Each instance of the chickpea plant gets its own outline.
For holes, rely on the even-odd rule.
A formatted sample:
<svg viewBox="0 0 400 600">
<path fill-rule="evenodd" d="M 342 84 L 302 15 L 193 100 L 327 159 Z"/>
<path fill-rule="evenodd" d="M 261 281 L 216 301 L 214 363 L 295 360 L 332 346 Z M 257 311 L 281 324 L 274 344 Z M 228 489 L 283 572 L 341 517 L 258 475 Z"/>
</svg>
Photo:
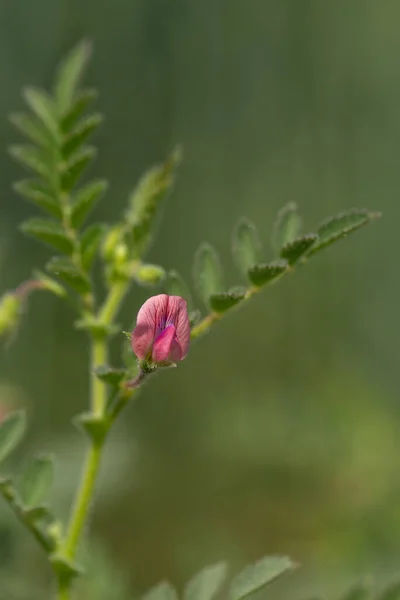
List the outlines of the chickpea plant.
<svg viewBox="0 0 400 600">
<path fill-rule="evenodd" d="M 70 304 L 76 316 L 74 326 L 89 338 L 91 352 L 89 372 L 91 386 L 87 411 L 75 418 L 75 424 L 88 441 L 87 453 L 68 523 L 62 523 L 53 512 L 47 501 L 53 478 L 54 461 L 48 456 L 35 457 L 20 475 L 1 478 L 0 491 L 5 501 L 42 548 L 54 571 L 58 600 L 70 599 L 75 578 L 84 574 L 84 566 L 77 562 L 77 552 L 91 504 L 107 435 L 119 414 L 137 395 L 142 385 L 156 372 L 175 365 L 187 355 L 190 343 L 207 332 L 228 313 L 250 301 L 253 296 L 307 262 L 316 253 L 379 217 L 374 211 L 353 209 L 327 219 L 312 232 L 303 233 L 296 205 L 291 202 L 279 212 L 272 234 L 273 261 L 266 262 L 255 226 L 247 219 L 240 220 L 233 233 L 233 255 L 244 279 L 244 284 L 227 290 L 224 286 L 221 267 L 215 249 L 207 242 L 199 248 L 194 257 L 193 274 L 196 291 L 204 306 L 202 314 L 194 305 L 190 291 L 177 271 L 166 273 L 161 265 L 146 264 L 145 257 L 153 237 L 154 221 L 159 208 L 172 186 L 180 156 L 177 150 L 162 164 L 148 171 L 131 194 L 125 211 L 114 224 L 94 223 L 86 227 L 85 221 L 107 190 L 107 180 L 97 179 L 81 184 L 81 178 L 96 155 L 96 149 L 86 143 L 102 122 L 101 114 L 89 110 L 97 95 L 94 90 L 81 87 L 82 76 L 90 55 L 90 45 L 84 41 L 74 48 L 58 68 L 51 95 L 34 87 L 24 88 L 23 95 L 29 111 L 11 115 L 11 122 L 29 142 L 11 146 L 11 156 L 35 176 L 16 182 L 13 189 L 47 215 L 29 219 L 20 225 L 22 232 L 57 252 L 42 269 L 35 272 L 31 278 L 3 296 L 0 302 L 0 336 L 13 335 L 26 308 L 29 295 L 38 290 L 48 291 Z M 134 285 L 156 288 L 157 294 L 147 300 L 139 311 L 134 332 L 128 334 L 136 361 L 127 360 L 125 366 L 114 368 L 108 365 L 108 348 L 111 337 L 121 332 L 115 322 L 122 303 Z M 225 586 L 229 600 L 240 600 L 294 567 L 294 562 L 286 556 L 269 556 L 247 567 Z M 190 581 L 184 591 L 184 600 L 211 600 L 226 582 L 227 564 L 221 563 L 206 568 Z M 0 463 L 14 450 L 24 433 L 26 421 L 24 411 L 17 411 L 3 419 L 0 426 Z M 170 584 L 162 583 L 147 594 L 147 600 L 175 600 L 177 593 Z M 99 298 L 93 287 L 92 271 L 94 260 L 100 260 L 103 269 L 104 297 Z"/>
</svg>

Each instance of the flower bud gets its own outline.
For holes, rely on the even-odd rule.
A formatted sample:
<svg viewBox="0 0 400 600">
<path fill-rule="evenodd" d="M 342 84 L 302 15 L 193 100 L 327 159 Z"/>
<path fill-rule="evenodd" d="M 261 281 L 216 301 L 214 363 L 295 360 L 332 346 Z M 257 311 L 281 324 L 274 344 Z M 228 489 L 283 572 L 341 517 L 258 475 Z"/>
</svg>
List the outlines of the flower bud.
<svg viewBox="0 0 400 600">
<path fill-rule="evenodd" d="M 171 296 L 163 294 L 149 298 L 143 305 L 139 311 L 135 328 L 132 333 L 131 340 L 133 351 L 139 359 L 160 366 L 177 362 L 184 359 L 188 353 L 190 338 L 190 327 L 186 301 L 179 296 Z"/>
<path fill-rule="evenodd" d="M 117 225 L 112 227 L 106 236 L 102 246 L 102 255 L 105 260 L 109 262 L 114 262 L 116 258 L 116 253 L 121 252 L 120 247 L 122 245 L 126 247 L 123 241 L 124 234 L 123 229 L 121 225 Z"/>
<path fill-rule="evenodd" d="M 22 297 L 14 292 L 5 293 L 0 300 L 0 337 L 9 335 L 17 329 L 22 311 L 23 301 Z"/>
<path fill-rule="evenodd" d="M 114 259 L 116 263 L 121 264 L 125 263 L 128 257 L 128 249 L 126 244 L 122 242 L 121 242 L 115 247 L 114 254 Z"/>
<path fill-rule="evenodd" d="M 135 274 L 135 279 L 137 283 L 146 286 L 154 286 L 160 284 L 164 279 L 166 274 L 163 268 L 157 265 L 147 264 L 140 266 L 137 270 Z"/>
</svg>

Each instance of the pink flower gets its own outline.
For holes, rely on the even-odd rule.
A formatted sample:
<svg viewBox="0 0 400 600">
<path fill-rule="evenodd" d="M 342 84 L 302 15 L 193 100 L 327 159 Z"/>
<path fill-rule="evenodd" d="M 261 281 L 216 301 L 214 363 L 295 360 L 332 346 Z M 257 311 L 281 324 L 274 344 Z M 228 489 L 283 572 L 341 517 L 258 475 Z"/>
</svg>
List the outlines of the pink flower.
<svg viewBox="0 0 400 600">
<path fill-rule="evenodd" d="M 132 349 L 138 358 L 144 360 L 150 360 L 155 363 L 166 363 L 179 361 L 184 359 L 188 353 L 190 338 L 190 327 L 186 302 L 181 296 L 172 296 L 161 294 L 150 298 L 143 304 L 138 313 L 136 325 L 131 336 Z"/>
</svg>

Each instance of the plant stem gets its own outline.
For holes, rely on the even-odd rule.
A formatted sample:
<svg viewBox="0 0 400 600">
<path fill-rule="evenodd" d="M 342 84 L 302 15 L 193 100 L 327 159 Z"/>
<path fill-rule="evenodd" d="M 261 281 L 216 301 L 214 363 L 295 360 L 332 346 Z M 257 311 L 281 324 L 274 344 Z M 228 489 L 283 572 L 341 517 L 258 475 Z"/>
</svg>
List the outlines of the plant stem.
<svg viewBox="0 0 400 600">
<path fill-rule="evenodd" d="M 91 384 L 91 408 L 94 414 L 99 417 L 103 416 L 106 400 L 106 388 L 103 382 L 99 380 L 95 373 L 96 368 L 105 365 L 107 362 L 107 342 L 104 336 L 93 335 L 91 343 L 91 364 L 90 368 Z"/>
<path fill-rule="evenodd" d="M 72 514 L 65 543 L 64 551 L 67 558 L 73 559 L 77 549 L 80 537 L 84 527 L 87 515 L 91 502 L 95 484 L 100 465 L 101 455 L 103 443 L 92 445 L 88 453 L 83 470 L 83 474 L 78 494 Z"/>
<path fill-rule="evenodd" d="M 129 283 L 122 281 L 113 285 L 99 313 L 99 317 L 100 321 L 106 324 L 112 323 L 123 299 L 129 288 Z"/>
<path fill-rule="evenodd" d="M 76 551 L 90 505 L 100 464 L 102 448 L 104 441 L 96 443 L 93 440 L 87 455 L 83 470 L 81 481 L 70 520 L 64 547 L 64 551 L 67 558 L 73 559 Z M 91 340 L 91 355 L 90 366 L 91 388 L 91 406 L 93 414 L 100 418 L 103 416 L 106 402 L 106 386 L 97 377 L 95 373 L 96 368 L 103 365 L 107 362 L 107 341 L 105 337 L 94 334 Z"/>
<path fill-rule="evenodd" d="M 66 559 L 74 560 L 90 507 L 100 466 L 105 437 L 96 441 L 92 439 L 86 458 L 82 473 L 81 480 L 73 507 L 62 551 Z M 106 336 L 94 333 L 91 339 L 90 375 L 91 379 L 91 408 L 93 415 L 101 419 L 104 415 L 106 403 L 106 385 L 98 379 L 95 373 L 96 368 L 107 363 L 108 354 L 107 349 L 107 340 Z M 111 288 L 102 308 L 99 312 L 99 320 L 106 325 L 112 324 L 129 286 L 129 282 L 118 282 Z M 70 594 L 71 581 L 59 580 L 58 600 L 69 600 Z"/>
<path fill-rule="evenodd" d="M 206 316 L 198 323 L 191 329 L 191 339 L 194 340 L 208 332 L 211 327 L 218 321 L 223 317 L 223 314 L 212 312 Z M 261 291 L 262 288 L 253 286 L 248 288 L 245 294 L 243 302 L 245 302 Z"/>
<path fill-rule="evenodd" d="M 193 340 L 206 333 L 213 324 L 221 318 L 221 315 L 215 313 L 211 313 L 205 317 L 196 325 L 192 328 L 191 333 L 191 339 Z"/>
<path fill-rule="evenodd" d="M 57 599 L 58 600 L 70 600 L 70 590 L 68 585 L 64 580 L 60 579 L 59 584 Z"/>
</svg>

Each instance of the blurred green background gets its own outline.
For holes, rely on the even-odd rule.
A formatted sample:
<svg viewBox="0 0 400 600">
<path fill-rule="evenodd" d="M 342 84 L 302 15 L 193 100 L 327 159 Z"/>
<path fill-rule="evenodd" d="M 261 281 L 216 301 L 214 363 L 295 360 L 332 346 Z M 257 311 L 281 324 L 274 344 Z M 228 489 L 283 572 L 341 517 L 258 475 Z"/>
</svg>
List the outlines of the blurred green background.
<svg viewBox="0 0 400 600">
<path fill-rule="evenodd" d="M 16 232 L 19 221 L 35 212 L 9 190 L 22 171 L 9 160 L 5 148 L 18 138 L 5 118 L 9 112 L 22 106 L 20 91 L 24 84 L 49 85 L 57 62 L 83 36 L 94 40 L 95 54 L 86 80 L 101 91 L 99 106 L 107 117 L 97 141 L 100 155 L 90 174 L 110 177 L 111 189 L 92 218 L 115 220 L 124 207 L 129 192 L 144 170 L 163 159 L 178 141 L 184 146 L 185 159 L 149 259 L 190 277 L 192 255 L 201 241 L 208 240 L 220 250 L 229 283 L 241 283 L 230 257 L 231 229 L 242 214 L 257 222 L 265 242 L 265 258 L 270 259 L 269 238 L 276 211 L 289 200 L 299 203 L 307 231 L 334 212 L 355 206 L 383 211 L 384 219 L 316 257 L 311 263 L 215 327 L 211 334 L 193 347 L 186 362 L 152 382 L 119 423 L 109 445 L 92 520 L 92 538 L 100 541 L 100 561 L 125 573 L 123 587 L 138 595 L 164 577 L 181 586 L 198 568 L 227 558 L 233 571 L 268 552 L 291 554 L 303 567 L 273 588 L 274 597 L 305 598 L 318 593 L 333 598 L 348 584 L 371 574 L 378 585 L 400 574 L 400 439 L 398 363 L 399 281 L 395 255 L 399 213 L 400 77 L 398 73 L 400 2 L 390 0 L 99 0 L 3 0 L 0 5 L 0 140 L 1 253 L 0 292 L 14 287 L 47 259 L 49 252 Z M 0 355 L 0 400 L 29 406 L 30 432 L 18 461 L 35 451 L 55 451 L 61 466 L 54 501 L 61 515 L 67 511 L 82 459 L 83 444 L 69 420 L 87 407 L 87 347 L 83 335 L 72 330 L 72 314 L 54 297 L 36 294 L 17 341 Z M 42 557 L 5 508 L 0 508 L 0 556 L 1 600 L 27 599 L 50 579 Z M 129 328 L 147 292 L 135 289 L 124 308 L 120 329 Z M 29 580 L 31 595 L 16 589 Z"/>
</svg>

